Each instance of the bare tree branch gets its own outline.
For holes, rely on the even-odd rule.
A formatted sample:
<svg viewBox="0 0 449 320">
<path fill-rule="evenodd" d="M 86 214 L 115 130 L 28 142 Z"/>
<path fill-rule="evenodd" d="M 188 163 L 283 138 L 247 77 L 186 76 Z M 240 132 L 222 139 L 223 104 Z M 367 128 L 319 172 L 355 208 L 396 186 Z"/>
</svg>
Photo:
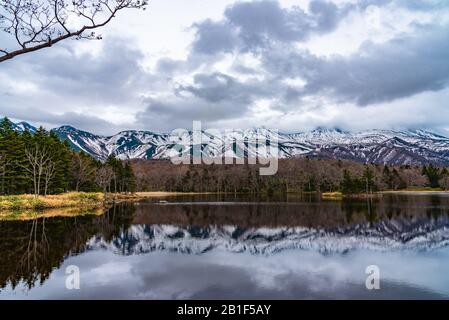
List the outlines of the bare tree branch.
<svg viewBox="0 0 449 320">
<path fill-rule="evenodd" d="M 119 11 L 126 9 L 145 9 L 149 0 L 27 0 L 0 0 L 0 30 L 10 34 L 19 47 L 15 49 L 5 48 L 0 49 L 0 63 L 23 54 L 50 47 L 59 42 L 71 38 L 78 39 L 102 39 L 101 35 L 97 35 L 93 30 L 103 27 L 113 19 Z"/>
<path fill-rule="evenodd" d="M 44 182 L 44 196 L 47 196 L 49 186 L 51 185 L 52 181 L 55 176 L 56 172 L 56 162 L 51 158 L 45 166 L 44 165 L 43 172 L 45 181 Z"/>
<path fill-rule="evenodd" d="M 41 147 L 37 144 L 33 147 L 25 150 L 25 155 L 27 160 L 27 164 L 19 164 L 27 173 L 33 184 L 34 193 L 35 197 L 40 195 L 41 180 L 43 175 L 45 178 L 47 164 L 52 161 L 52 155 L 45 147 Z"/>
</svg>

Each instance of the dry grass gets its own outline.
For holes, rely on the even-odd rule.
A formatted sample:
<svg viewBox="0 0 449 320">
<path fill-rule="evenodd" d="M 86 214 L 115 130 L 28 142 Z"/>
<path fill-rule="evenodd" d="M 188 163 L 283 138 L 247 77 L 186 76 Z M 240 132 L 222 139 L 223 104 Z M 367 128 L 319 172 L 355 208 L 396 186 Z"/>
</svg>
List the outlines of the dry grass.
<svg viewBox="0 0 449 320">
<path fill-rule="evenodd" d="M 326 192 L 321 194 L 322 198 L 327 199 L 341 199 L 345 196 L 340 192 Z"/>
<path fill-rule="evenodd" d="M 70 216 L 76 216 L 88 214 L 102 214 L 107 207 L 113 203 L 142 200 L 147 198 L 194 194 L 198 193 L 160 192 L 141 192 L 129 194 L 111 194 L 75 192 L 63 193 L 65 194 L 42 196 L 36 197 L 30 194 L 18 195 L 0 196 L 0 220 L 20 220 L 33 219 L 43 217 Z"/>
<path fill-rule="evenodd" d="M 93 193 L 71 192 L 58 195 L 39 196 L 37 198 L 33 195 L 22 195 L 0 196 L 0 210 L 35 210 L 57 208 L 78 207 L 85 207 L 102 206 L 104 199 L 103 193 Z"/>
<path fill-rule="evenodd" d="M 423 188 L 411 188 L 399 190 L 392 190 L 382 191 L 382 193 L 412 193 L 416 192 L 423 193 L 427 192 L 430 193 L 448 193 L 449 191 L 441 189 L 442 188 L 434 188 L 427 187 Z"/>
<path fill-rule="evenodd" d="M 140 192 L 129 194 L 107 194 L 106 196 L 102 193 L 69 192 L 67 193 L 56 195 L 40 196 L 36 198 L 34 195 L 27 194 L 23 195 L 16 195 L 0 196 L 0 212 L 6 210 L 39 210 L 57 208 L 72 208 L 95 207 L 100 207 L 108 203 L 113 202 L 136 201 L 148 198 L 195 194 L 199 193 L 161 192 Z"/>
<path fill-rule="evenodd" d="M 21 220 L 21 221 L 30 220 L 41 218 L 62 217 L 71 217 L 89 215 L 102 215 L 104 212 L 103 208 L 99 207 L 95 207 L 89 208 L 90 207 L 76 208 L 69 208 L 56 208 L 41 210 L 0 210 L 0 221 L 4 221 Z"/>
</svg>

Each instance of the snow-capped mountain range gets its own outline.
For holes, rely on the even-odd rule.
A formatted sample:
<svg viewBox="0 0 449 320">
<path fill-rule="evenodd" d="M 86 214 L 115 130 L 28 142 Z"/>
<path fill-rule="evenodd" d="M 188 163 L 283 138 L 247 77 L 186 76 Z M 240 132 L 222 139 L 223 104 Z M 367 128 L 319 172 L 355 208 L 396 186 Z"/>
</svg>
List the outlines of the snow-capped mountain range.
<svg viewBox="0 0 449 320">
<path fill-rule="evenodd" d="M 438 165 L 449 165 L 449 138 L 426 130 L 370 130 L 358 132 L 343 131 L 338 129 L 326 129 L 320 128 L 312 131 L 289 134 L 279 133 L 275 131 L 266 129 L 251 129 L 228 132 L 222 136 L 212 135 L 206 131 L 202 131 L 202 153 L 215 157 L 224 155 L 226 157 L 247 156 L 251 157 L 267 155 L 266 141 L 276 141 L 278 145 L 278 157 L 283 158 L 302 156 L 352 160 L 364 163 L 374 163 L 395 165 L 432 163 Z M 173 139 L 173 135 L 133 130 L 123 131 L 111 136 L 102 136 L 77 129 L 71 126 L 62 126 L 52 130 L 62 139 L 68 141 L 74 150 L 81 150 L 100 160 L 105 160 L 108 156 L 113 155 L 121 159 L 167 159 L 178 154 L 190 154 L 192 150 L 192 132 L 186 131 Z M 32 133 L 37 129 L 24 121 L 14 125 L 17 131 L 28 130 Z M 204 141 L 208 141 L 207 148 Z"/>
</svg>

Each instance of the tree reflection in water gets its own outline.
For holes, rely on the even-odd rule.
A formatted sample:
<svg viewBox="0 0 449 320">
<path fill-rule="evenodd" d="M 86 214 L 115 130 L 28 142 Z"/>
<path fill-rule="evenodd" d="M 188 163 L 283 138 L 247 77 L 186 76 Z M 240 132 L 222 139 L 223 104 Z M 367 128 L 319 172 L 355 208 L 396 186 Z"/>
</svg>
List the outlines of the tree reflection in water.
<svg viewBox="0 0 449 320">
<path fill-rule="evenodd" d="M 50 275 L 53 270 L 61 265 L 66 257 L 81 253 L 85 250 L 87 241 L 94 236 L 98 235 L 109 241 L 119 234 L 124 230 L 128 229 L 132 221 L 135 207 L 131 205 L 118 205 L 109 210 L 103 215 L 85 215 L 73 217 L 40 218 L 35 220 L 19 221 L 0 221 L 0 288 L 4 288 L 9 282 L 14 289 L 21 281 L 30 289 L 38 283 L 42 284 Z"/>
</svg>

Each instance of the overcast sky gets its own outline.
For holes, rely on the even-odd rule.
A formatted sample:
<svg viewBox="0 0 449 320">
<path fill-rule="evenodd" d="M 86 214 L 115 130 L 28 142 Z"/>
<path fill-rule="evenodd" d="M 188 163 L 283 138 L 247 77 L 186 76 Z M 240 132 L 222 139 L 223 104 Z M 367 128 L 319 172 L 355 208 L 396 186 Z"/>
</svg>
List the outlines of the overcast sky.
<svg viewBox="0 0 449 320">
<path fill-rule="evenodd" d="M 280 0 L 235 1 L 227 0 L 151 0 L 147 11 L 124 11 L 109 25 L 102 29 L 103 41 L 69 41 L 36 53 L 20 56 L 0 64 L 0 115 L 50 128 L 66 124 L 100 134 L 112 134 L 125 129 L 140 129 L 165 132 L 175 128 L 192 128 L 192 120 L 202 120 L 204 127 L 233 129 L 264 126 L 286 132 L 309 130 L 319 126 L 355 130 L 378 128 L 427 128 L 449 135 L 449 0 L 342 0 L 338 1 Z M 3 47 L 9 41 L 3 33 L 0 38 Z"/>
</svg>

